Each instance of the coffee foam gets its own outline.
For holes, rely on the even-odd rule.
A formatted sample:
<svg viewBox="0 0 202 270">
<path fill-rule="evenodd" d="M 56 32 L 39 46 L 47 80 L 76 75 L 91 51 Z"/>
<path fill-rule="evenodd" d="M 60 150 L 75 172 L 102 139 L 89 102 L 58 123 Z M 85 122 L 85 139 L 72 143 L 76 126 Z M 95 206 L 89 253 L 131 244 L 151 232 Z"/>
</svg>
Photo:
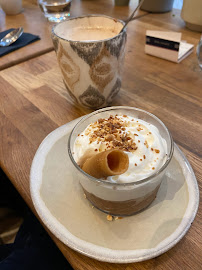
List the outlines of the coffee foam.
<svg viewBox="0 0 202 270">
<path fill-rule="evenodd" d="M 118 33 L 113 30 L 115 29 L 98 28 L 75 28 L 71 30 L 68 30 L 62 31 L 58 34 L 63 38 L 68 40 L 77 41 L 95 41 L 109 39 L 117 35 Z"/>
<path fill-rule="evenodd" d="M 62 38 L 66 40 L 75 41 L 99 41 L 112 38 L 119 34 L 123 26 L 124 25 L 120 22 L 112 18 L 102 16 L 98 17 L 94 16 L 89 16 L 91 17 L 84 17 L 71 19 L 57 25 L 54 29 L 55 34 Z"/>
</svg>

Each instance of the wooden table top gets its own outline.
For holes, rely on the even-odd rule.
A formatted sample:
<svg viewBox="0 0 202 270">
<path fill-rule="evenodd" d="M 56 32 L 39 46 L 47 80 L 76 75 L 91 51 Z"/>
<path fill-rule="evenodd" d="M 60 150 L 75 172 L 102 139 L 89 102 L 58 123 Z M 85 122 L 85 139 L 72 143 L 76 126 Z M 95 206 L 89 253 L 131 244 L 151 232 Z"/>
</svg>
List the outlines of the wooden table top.
<svg viewBox="0 0 202 270">
<path fill-rule="evenodd" d="M 6 16 L 2 9 L 0 7 L 0 31 L 3 31 L 7 29 L 12 28 L 23 27 L 25 32 L 26 32 L 40 36 L 41 40 L 35 42 L 8 54 L 0 58 L 0 70 L 4 69 L 27 60 L 51 51 L 53 50 L 53 46 L 51 38 L 51 29 L 54 24 L 48 22 L 39 8 L 37 4 L 37 0 L 23 0 L 23 12 L 17 15 Z M 125 20 L 137 3 L 137 0 L 131 2 L 130 6 L 119 7 L 114 5 L 114 0 L 99 0 L 93 1 L 87 0 L 83 1 L 77 0 L 73 0 L 71 8 L 71 16 L 75 16 L 88 14 L 92 13 L 100 13 L 108 15 L 113 17 Z M 142 16 L 148 13 L 140 10 L 137 14 L 137 16 Z"/>
<path fill-rule="evenodd" d="M 125 105 L 138 107 L 152 112 L 163 121 L 172 133 L 174 140 L 186 155 L 195 172 L 201 191 L 202 187 L 202 173 L 201 164 L 202 142 L 201 138 L 202 124 L 202 72 L 198 66 L 195 51 L 179 64 L 170 62 L 144 54 L 145 29 L 179 31 L 183 33 L 182 38 L 196 45 L 201 34 L 185 30 L 183 21 L 179 18 L 179 14 L 175 9 L 172 13 L 158 14 L 149 14 L 131 23 L 128 28 L 128 35 L 123 82 L 123 87 L 112 105 Z M 1 71 L 0 80 L 0 165 L 16 188 L 29 206 L 34 211 L 29 189 L 29 176 L 31 163 L 38 146 L 49 133 L 58 127 L 72 120 L 89 112 L 89 111 L 80 107 L 71 100 L 65 89 L 54 51 L 43 55 Z M 134 269 L 143 270 L 149 269 L 166 270 L 188 270 L 192 269 L 197 270 L 201 269 L 202 261 L 201 253 L 202 245 L 202 229 L 201 225 L 202 215 L 202 206 L 200 205 L 197 215 L 190 229 L 184 238 L 173 248 L 159 257 L 143 262 L 131 264 L 113 264 L 100 262 L 84 256 L 67 247 L 51 234 L 51 236 L 64 255 L 75 269 L 102 270 L 107 269 L 130 270 Z"/>
<path fill-rule="evenodd" d="M 0 9 L 0 31 L 3 31 L 7 29 L 12 28 L 23 27 L 25 32 L 40 36 L 41 40 L 32 43 L 28 45 L 6 55 L 0 58 L 0 70 L 11 66 L 27 60 L 29 59 L 45 53 L 53 50 L 53 46 L 52 41 L 50 37 L 50 25 L 45 18 L 43 14 L 39 9 L 39 8 L 35 3 L 28 0 L 23 0 L 23 7 L 24 9 L 22 13 L 15 15 L 6 16 L 2 9 Z"/>
</svg>

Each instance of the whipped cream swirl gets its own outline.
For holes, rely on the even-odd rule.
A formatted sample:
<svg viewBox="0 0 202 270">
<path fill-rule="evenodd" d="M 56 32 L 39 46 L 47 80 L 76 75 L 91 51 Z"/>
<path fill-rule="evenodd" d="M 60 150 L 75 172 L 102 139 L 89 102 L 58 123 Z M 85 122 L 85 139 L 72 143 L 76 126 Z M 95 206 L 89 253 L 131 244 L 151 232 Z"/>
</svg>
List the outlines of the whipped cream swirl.
<svg viewBox="0 0 202 270">
<path fill-rule="evenodd" d="M 74 144 L 73 154 L 75 161 L 79 164 L 82 159 L 83 158 L 91 156 L 96 153 L 115 148 L 123 150 L 129 156 L 129 168 L 124 174 L 116 176 L 111 176 L 106 179 L 112 182 L 125 183 L 134 182 L 148 177 L 153 174 L 162 167 L 166 160 L 167 152 L 167 145 L 165 139 L 164 140 L 155 126 L 143 120 L 126 115 L 117 115 L 104 119 L 102 118 L 95 122 L 88 125 L 84 131 L 80 134 L 77 137 Z"/>
</svg>

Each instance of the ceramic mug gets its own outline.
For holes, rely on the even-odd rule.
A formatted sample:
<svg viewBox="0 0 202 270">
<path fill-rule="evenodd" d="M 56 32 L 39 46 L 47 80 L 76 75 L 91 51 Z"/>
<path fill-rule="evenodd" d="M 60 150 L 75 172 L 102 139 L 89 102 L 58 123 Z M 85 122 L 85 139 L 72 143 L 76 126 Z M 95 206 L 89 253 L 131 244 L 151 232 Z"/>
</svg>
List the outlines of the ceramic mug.
<svg viewBox="0 0 202 270">
<path fill-rule="evenodd" d="M 8 15 L 15 15 L 20 13 L 21 11 L 22 13 L 22 0 L 0 0 L 0 5 L 4 12 Z"/>
<path fill-rule="evenodd" d="M 145 11 L 152 12 L 162 13 L 171 11 L 173 7 L 173 4 L 174 0 L 144 0 L 143 4 L 141 5 L 140 9 Z M 140 0 L 139 1 L 140 3 Z"/>
<path fill-rule="evenodd" d="M 202 32 L 202 0 L 184 0 L 182 9 L 181 14 L 182 19 L 185 21 L 187 29 L 188 28 L 194 31 Z"/>
<path fill-rule="evenodd" d="M 52 30 L 52 38 L 58 61 L 63 77 L 65 85 L 71 97 L 81 105 L 88 108 L 95 109 L 109 105 L 120 90 L 121 86 L 121 75 L 123 66 L 126 38 L 126 31 L 119 33 L 125 22 L 103 15 L 88 15 L 86 16 L 71 18 L 54 26 Z M 104 31 L 110 30 L 114 31 L 114 36 L 110 38 L 98 40 L 88 40 L 88 35 L 84 40 L 76 41 L 77 38 L 71 39 L 66 35 L 67 31 L 73 33 L 76 28 L 82 29 L 87 28 Z"/>
</svg>

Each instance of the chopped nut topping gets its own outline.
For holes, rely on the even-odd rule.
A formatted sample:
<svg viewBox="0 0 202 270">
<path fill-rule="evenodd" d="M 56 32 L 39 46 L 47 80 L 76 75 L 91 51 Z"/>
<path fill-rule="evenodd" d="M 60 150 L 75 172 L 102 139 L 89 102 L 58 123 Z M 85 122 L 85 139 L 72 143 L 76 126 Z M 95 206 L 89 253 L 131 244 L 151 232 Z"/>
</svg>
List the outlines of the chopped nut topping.
<svg viewBox="0 0 202 270">
<path fill-rule="evenodd" d="M 116 220 L 121 219 L 123 219 L 123 217 L 118 216 L 120 217 L 117 216 L 113 218 Z"/>
<path fill-rule="evenodd" d="M 101 118 L 99 120 L 98 118 L 98 123 L 101 123 L 105 120 Z"/>
<path fill-rule="evenodd" d="M 148 143 L 145 139 L 145 143 L 144 144 L 146 147 L 147 149 L 149 147 Z"/>
<path fill-rule="evenodd" d="M 142 159 L 139 160 L 142 161 Z"/>
<path fill-rule="evenodd" d="M 154 168 L 156 167 L 152 167 L 152 170 L 156 169 Z"/>
<path fill-rule="evenodd" d="M 131 152 L 135 151 L 137 148 L 137 146 L 135 142 L 131 137 L 129 133 L 126 130 L 127 123 L 116 116 L 111 116 L 107 119 L 98 119 L 98 121 L 92 124 L 93 133 L 90 127 L 86 132 L 89 136 L 90 134 L 89 142 L 90 144 L 98 140 L 102 143 L 105 143 L 107 149 L 109 148 L 114 149 L 112 148 L 117 148 L 124 151 Z M 127 117 L 127 115 L 123 115 L 123 117 Z"/>
<path fill-rule="evenodd" d="M 156 150 L 155 148 L 155 152 L 158 153 L 161 151 L 157 149 Z"/>
<path fill-rule="evenodd" d="M 109 215 L 107 215 L 107 219 L 108 221 L 112 221 L 113 220 L 113 216 Z"/>
<path fill-rule="evenodd" d="M 114 139 L 114 135 L 110 134 L 106 135 L 106 140 L 108 141 L 112 141 Z"/>
<path fill-rule="evenodd" d="M 146 159 L 146 157 L 147 156 L 143 155 L 143 158 Z"/>
<path fill-rule="evenodd" d="M 137 166 L 136 162 L 135 165 L 136 166 Z"/>
</svg>

